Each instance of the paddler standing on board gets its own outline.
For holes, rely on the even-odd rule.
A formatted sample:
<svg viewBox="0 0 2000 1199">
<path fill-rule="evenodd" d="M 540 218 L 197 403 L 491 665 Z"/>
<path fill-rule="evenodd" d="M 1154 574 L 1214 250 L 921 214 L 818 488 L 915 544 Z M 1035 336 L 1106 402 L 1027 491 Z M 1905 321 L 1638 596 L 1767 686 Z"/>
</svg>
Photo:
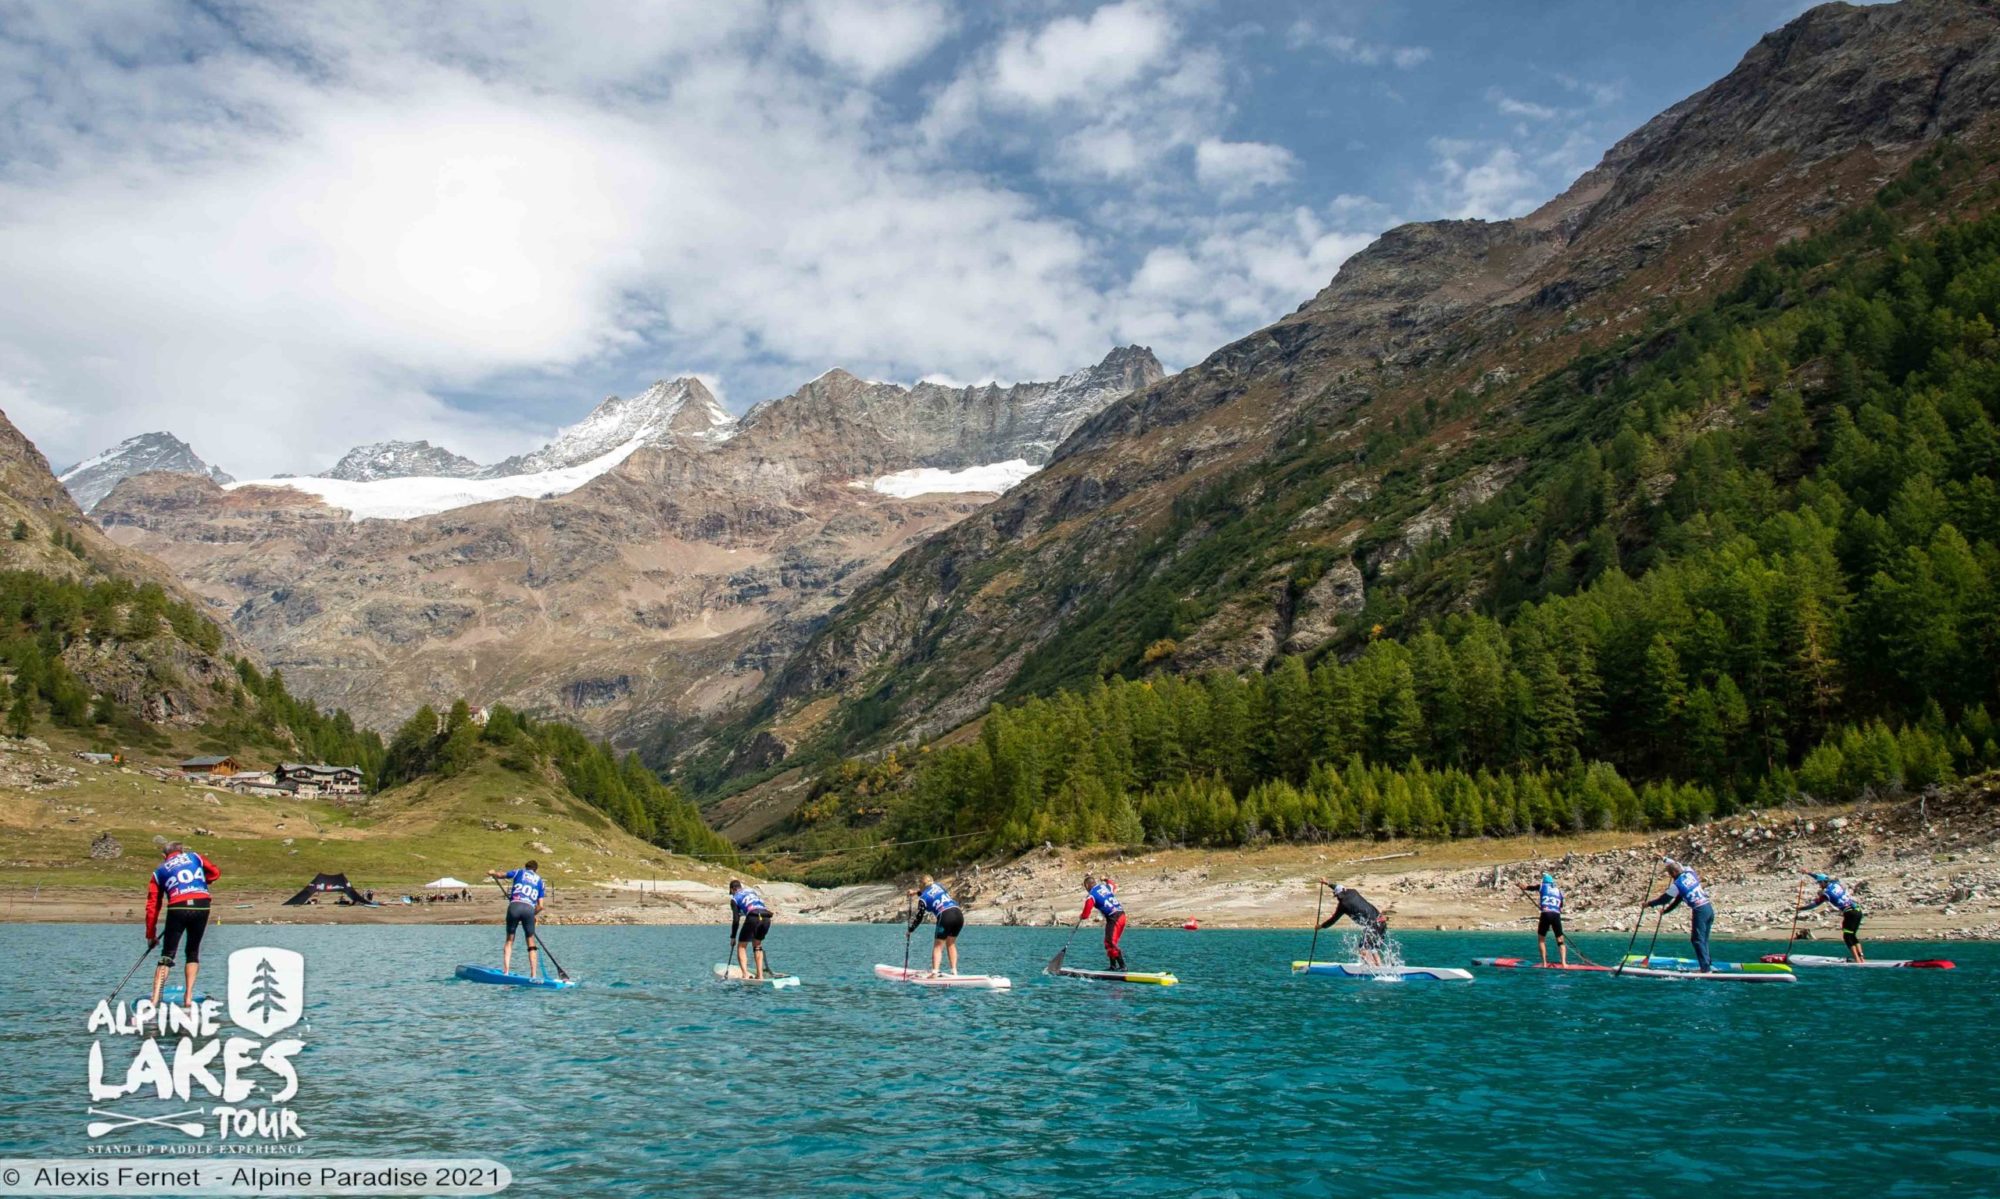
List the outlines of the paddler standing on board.
<svg viewBox="0 0 2000 1199">
<path fill-rule="evenodd" d="M 509 901 L 505 917 L 505 938 L 503 946 L 503 973 L 511 974 L 511 958 L 517 929 L 523 933 L 528 960 L 528 977 L 539 977 L 536 920 L 543 907 L 547 889 L 545 880 L 538 874 L 538 861 L 529 858 L 521 868 L 509 871 L 489 870 L 488 876 L 507 884 Z"/>
<path fill-rule="evenodd" d="M 156 969 L 151 998 L 157 1008 L 177 951 L 185 937 L 184 995 L 191 1009 L 195 1006 L 201 942 L 207 926 L 211 903 L 210 884 L 219 877 L 219 869 L 205 856 L 187 849 L 181 842 L 173 841 L 162 846 L 162 861 L 149 878 L 145 915 L 145 928 L 149 949 L 164 938 L 163 952 Z M 155 925 L 164 908 L 165 919 L 161 937 L 155 935 Z"/>
<path fill-rule="evenodd" d="M 1695 952 L 1699 970 L 1705 974 L 1713 970 L 1709 947 L 1709 939 L 1714 919 L 1714 907 L 1697 872 L 1669 857 L 1662 859 L 1662 871 L 1670 881 L 1661 895 L 1647 903 L 1647 907 L 1664 906 L 1662 917 L 1684 902 L 1689 907 L 1691 915 L 1690 942 Z"/>
<path fill-rule="evenodd" d="M 1542 966 L 1547 967 L 1546 937 L 1552 930 L 1559 948 L 1559 964 L 1567 966 L 1567 947 L 1562 920 L 1566 897 L 1551 873 L 1543 873 L 1539 883 L 1530 882 L 1518 884 L 1518 889 L 1523 892 L 1536 892 L 1540 911 L 1537 929 L 1537 937 Z"/>
<path fill-rule="evenodd" d="M 765 973 L 765 956 L 763 943 L 769 931 L 773 916 L 772 910 L 755 890 L 746 886 L 739 880 L 731 880 L 729 886 L 731 909 L 731 934 L 734 953 L 742 978 L 761 981 Z M 749 951 L 754 946 L 755 969 L 752 973 Z"/>
<path fill-rule="evenodd" d="M 1083 879 L 1086 890 L 1086 901 L 1078 921 L 1089 918 L 1094 911 L 1102 915 L 1105 923 L 1104 945 L 1110 968 L 1115 971 L 1126 970 L 1126 961 L 1119 944 L 1128 921 L 1121 903 L 1117 900 L 1115 881 L 1108 876 L 1101 880 L 1088 873 Z"/>
<path fill-rule="evenodd" d="M 1383 964 L 1382 952 L 1386 945 L 1387 920 L 1378 909 L 1355 890 L 1322 878 L 1319 883 L 1331 889 L 1336 901 L 1335 911 L 1318 927 L 1326 929 L 1345 916 L 1361 930 L 1361 938 L 1356 955 L 1367 965 L 1379 967 Z"/>
<path fill-rule="evenodd" d="M 928 913 L 936 922 L 936 932 L 933 945 L 931 975 L 939 975 L 943 955 L 948 951 L 952 976 L 959 975 L 957 938 L 964 925 L 964 912 L 948 891 L 931 874 L 923 874 L 919 888 L 907 892 L 916 899 L 916 909 L 908 930 L 913 934 Z"/>
<path fill-rule="evenodd" d="M 1813 910 L 1823 903 L 1828 904 L 1841 913 L 1843 937 L 1851 960 L 1859 964 L 1866 959 L 1858 937 L 1858 932 L 1865 915 L 1851 891 L 1839 880 L 1822 873 L 1813 873 L 1809 876 L 1819 885 L 1819 892 L 1812 902 L 1796 910 L 1801 913 Z"/>
</svg>

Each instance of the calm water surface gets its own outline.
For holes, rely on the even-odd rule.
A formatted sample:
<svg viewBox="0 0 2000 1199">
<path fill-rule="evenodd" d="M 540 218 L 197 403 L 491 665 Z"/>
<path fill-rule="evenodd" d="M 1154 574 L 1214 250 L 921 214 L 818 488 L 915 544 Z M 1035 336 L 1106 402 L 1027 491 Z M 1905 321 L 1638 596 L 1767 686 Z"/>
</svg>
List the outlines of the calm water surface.
<svg viewBox="0 0 2000 1199">
<path fill-rule="evenodd" d="M 1134 968 L 1176 970 L 1179 988 L 1113 987 L 1039 976 L 1064 930 L 969 929 L 964 968 L 1012 975 L 1013 993 L 940 993 L 876 981 L 871 964 L 902 961 L 900 927 L 784 927 L 769 942 L 774 965 L 806 981 L 781 993 L 722 986 L 708 976 L 727 939 L 721 928 L 552 928 L 552 944 L 584 988 L 561 994 L 456 982 L 456 962 L 497 960 L 497 929 L 223 926 L 209 935 L 204 989 L 221 996 L 227 951 L 253 944 L 291 947 L 307 955 L 309 1029 L 297 1109 L 315 1155 L 488 1155 L 509 1165 L 519 1195 L 967 1196 L 1108 1193 L 1172 1195 L 1801 1195 L 1836 1187 L 1851 1196 L 2000 1194 L 2000 945 L 1873 946 L 1877 957 L 1954 957 L 1958 971 L 1805 972 L 1798 986 L 1732 986 L 1482 970 L 1474 985 L 1352 982 L 1290 977 L 1304 933 L 1134 931 L 1126 939 Z M 0 1156 L 83 1154 L 88 1012 L 140 948 L 131 927 L 0 926 L 15 982 L 0 992 Z M 1534 952 L 1519 934 L 1416 934 L 1399 936 L 1409 963 L 1464 966 L 1473 955 Z M 1614 959 L 1624 939 L 1581 937 L 1576 942 L 1599 960 Z M 1781 946 L 1719 941 L 1722 957 L 1743 958 Z M 1073 962 L 1101 965 L 1095 943 L 1079 936 Z"/>
</svg>

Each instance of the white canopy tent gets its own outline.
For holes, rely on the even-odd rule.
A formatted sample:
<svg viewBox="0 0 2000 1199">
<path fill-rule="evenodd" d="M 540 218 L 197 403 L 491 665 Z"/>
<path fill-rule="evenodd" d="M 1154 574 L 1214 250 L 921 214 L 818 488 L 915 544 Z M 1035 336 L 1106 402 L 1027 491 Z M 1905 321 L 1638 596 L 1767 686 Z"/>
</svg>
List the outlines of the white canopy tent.
<svg viewBox="0 0 2000 1199">
<path fill-rule="evenodd" d="M 470 884 L 449 876 L 425 884 L 425 889 L 439 889 L 462 890 L 469 889 Z"/>
</svg>

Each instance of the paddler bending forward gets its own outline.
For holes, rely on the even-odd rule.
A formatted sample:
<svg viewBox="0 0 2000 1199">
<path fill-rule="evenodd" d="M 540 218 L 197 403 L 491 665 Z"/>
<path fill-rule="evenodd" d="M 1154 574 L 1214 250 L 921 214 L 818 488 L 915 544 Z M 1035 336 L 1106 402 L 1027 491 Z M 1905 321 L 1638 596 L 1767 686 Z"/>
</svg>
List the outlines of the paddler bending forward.
<svg viewBox="0 0 2000 1199">
<path fill-rule="evenodd" d="M 1664 906 L 1662 917 L 1684 902 L 1689 907 L 1691 915 L 1690 941 L 1700 970 L 1705 973 L 1713 970 L 1708 941 L 1714 920 L 1714 907 L 1697 872 L 1669 858 L 1662 858 L 1662 871 L 1670 881 L 1661 895 L 1648 902 L 1647 907 Z"/>
<path fill-rule="evenodd" d="M 511 871 L 489 870 L 488 877 L 508 883 L 508 905 L 505 917 L 505 938 L 503 948 L 503 973 L 511 974 L 511 959 L 517 928 L 522 932 L 528 959 L 528 977 L 539 977 L 536 920 L 543 907 L 547 889 L 545 880 L 538 874 L 538 861 L 529 858 L 522 867 Z"/>
<path fill-rule="evenodd" d="M 770 929 L 773 912 L 754 889 L 747 887 L 739 880 L 731 880 L 729 886 L 731 909 L 731 935 L 733 951 L 742 977 L 761 980 L 765 975 L 765 956 L 763 943 Z M 754 974 L 749 957 L 749 949 L 754 946 L 755 963 Z"/>
<path fill-rule="evenodd" d="M 1361 939 L 1356 952 L 1364 964 L 1378 967 L 1382 965 L 1382 951 L 1386 945 L 1387 920 L 1375 906 L 1354 890 L 1322 878 L 1319 883 L 1331 889 L 1336 901 L 1335 911 L 1319 927 L 1323 929 L 1330 927 L 1344 916 L 1350 919 L 1361 931 Z"/>
<path fill-rule="evenodd" d="M 1115 881 L 1109 877 L 1099 880 L 1093 875 L 1085 874 L 1086 901 L 1078 921 L 1089 918 L 1094 911 L 1102 915 L 1105 923 L 1104 945 L 1110 969 L 1122 971 L 1128 967 L 1119 943 L 1127 923 L 1126 913 L 1116 897 Z"/>
<path fill-rule="evenodd" d="M 220 874 L 213 862 L 176 841 L 162 847 L 162 861 L 149 878 L 145 927 L 149 950 L 162 939 L 154 933 L 156 921 L 164 908 L 164 947 L 155 974 L 151 999 L 157 1008 L 177 950 L 185 936 L 184 996 L 191 1010 L 195 1005 L 201 943 L 207 926 L 211 901 L 209 886 Z"/>
<path fill-rule="evenodd" d="M 936 921 L 936 931 L 932 952 L 931 975 L 939 974 L 942 956 L 948 951 L 952 976 L 959 974 L 957 938 L 964 925 L 964 912 L 948 891 L 928 873 L 921 877 L 921 887 L 907 892 L 916 899 L 917 906 L 908 929 L 912 935 L 927 914 Z"/>
<path fill-rule="evenodd" d="M 1801 913 L 1812 910 L 1825 903 L 1841 913 L 1843 936 L 1851 960 L 1858 963 L 1866 959 L 1858 937 L 1858 932 L 1865 915 L 1851 891 L 1841 882 L 1823 873 L 1814 873 L 1810 876 L 1821 888 L 1812 902 L 1798 909 Z"/>
</svg>

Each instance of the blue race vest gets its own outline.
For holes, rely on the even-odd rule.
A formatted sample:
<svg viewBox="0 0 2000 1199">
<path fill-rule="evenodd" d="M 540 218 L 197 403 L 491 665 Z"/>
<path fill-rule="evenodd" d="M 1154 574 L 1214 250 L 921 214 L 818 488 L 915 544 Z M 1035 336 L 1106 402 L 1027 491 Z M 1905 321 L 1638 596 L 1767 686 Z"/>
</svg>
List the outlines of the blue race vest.
<svg viewBox="0 0 2000 1199">
<path fill-rule="evenodd" d="M 917 898 L 924 910 L 934 917 L 945 910 L 955 908 L 959 906 L 944 887 L 940 884 L 934 882 L 921 890 Z"/>
<path fill-rule="evenodd" d="M 1099 912 L 1107 918 L 1122 914 L 1122 906 L 1115 897 L 1115 893 L 1108 884 L 1101 882 L 1089 888 L 1088 896 Z"/>
<path fill-rule="evenodd" d="M 1551 914 L 1560 914 L 1563 908 L 1563 893 L 1557 885 L 1545 882 L 1540 884 L 1538 899 L 1540 908 L 1543 912 Z"/>
<path fill-rule="evenodd" d="M 1693 870 L 1684 870 L 1676 878 L 1673 885 L 1675 890 L 1686 905 L 1692 909 L 1710 905 L 1710 898 Z"/>
<path fill-rule="evenodd" d="M 732 903 L 741 914 L 750 915 L 768 910 L 764 902 L 754 890 L 747 887 L 732 895 Z"/>
<path fill-rule="evenodd" d="M 512 883 L 509 902 L 535 904 L 546 894 L 546 884 L 539 874 L 525 868 L 510 871 L 506 876 Z"/>
<path fill-rule="evenodd" d="M 1853 910 L 1857 905 L 1857 901 L 1846 887 L 1839 880 L 1829 880 L 1821 890 L 1826 901 L 1837 910 L 1844 913 Z"/>
<path fill-rule="evenodd" d="M 154 877 L 165 897 L 166 903 L 170 905 L 195 899 L 210 898 L 205 871 L 198 855 L 185 851 L 165 860 L 154 872 Z"/>
</svg>

